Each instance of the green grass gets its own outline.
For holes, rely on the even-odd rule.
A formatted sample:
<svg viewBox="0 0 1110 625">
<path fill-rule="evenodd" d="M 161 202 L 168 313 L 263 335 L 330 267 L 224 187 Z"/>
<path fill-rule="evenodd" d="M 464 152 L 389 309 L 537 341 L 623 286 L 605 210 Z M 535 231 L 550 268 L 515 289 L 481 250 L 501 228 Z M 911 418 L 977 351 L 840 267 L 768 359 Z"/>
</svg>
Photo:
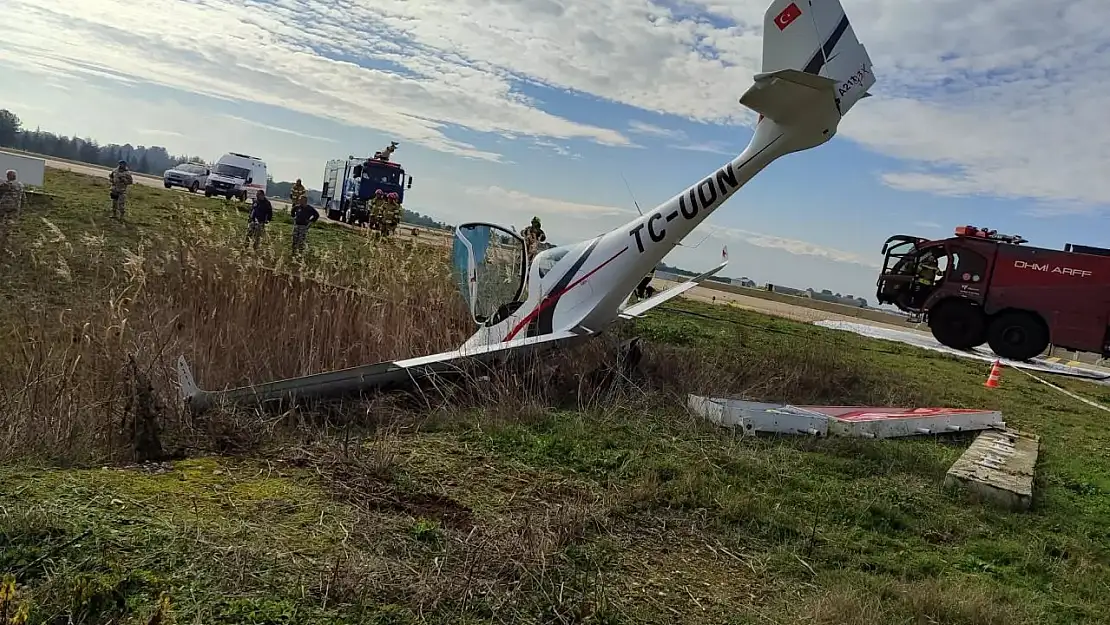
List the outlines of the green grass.
<svg viewBox="0 0 1110 625">
<path fill-rule="evenodd" d="M 730 308 L 680 301 L 636 323 L 632 331 L 648 340 L 643 389 L 585 408 L 523 404 L 409 412 L 385 403 L 354 406 L 374 418 L 341 429 L 308 426 L 237 456 L 206 453 L 150 465 L 100 464 L 63 468 L 31 455 L 0 469 L 0 570 L 17 578 L 16 604 L 28 605 L 30 623 L 144 622 L 168 596 L 162 615 L 184 623 L 476 623 L 480 622 L 969 624 L 1105 623 L 1110 559 L 1110 437 L 1100 412 L 1007 369 L 1000 389 L 983 388 L 988 365 Z M 968 437 L 881 441 L 738 436 L 687 417 L 677 401 L 691 389 L 791 402 L 940 405 L 999 409 L 1011 425 L 1043 436 L 1035 505 L 1026 514 L 997 511 L 941 486 L 945 471 L 967 446 Z M 41 274 L 51 263 L 0 261 L 0 271 L 17 279 L 2 290 L 5 306 L 17 301 L 30 309 L 83 306 L 84 283 L 114 284 L 126 249 L 174 232 L 234 233 L 245 218 L 217 201 L 139 187 L 131 198 L 132 225 L 110 223 L 102 183 L 50 170 L 47 183 L 60 197 L 40 213 L 78 247 L 77 235 L 106 238 L 102 259 L 70 269 L 82 278 L 62 287 Z M 321 227 L 313 257 L 288 271 L 318 271 L 377 259 L 356 232 Z M 27 218 L 17 234 L 22 253 L 50 257 L 60 244 L 40 219 Z M 1096 401 L 1110 402 L 1110 389 L 1072 379 L 1053 381 Z"/>
</svg>

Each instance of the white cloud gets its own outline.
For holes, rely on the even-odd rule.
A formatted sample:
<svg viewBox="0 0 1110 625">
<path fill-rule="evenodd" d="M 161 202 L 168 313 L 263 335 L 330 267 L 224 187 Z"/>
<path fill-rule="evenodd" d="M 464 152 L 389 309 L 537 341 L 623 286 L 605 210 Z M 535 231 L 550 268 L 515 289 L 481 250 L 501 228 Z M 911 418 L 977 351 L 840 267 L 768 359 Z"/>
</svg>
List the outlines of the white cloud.
<svg viewBox="0 0 1110 625">
<path fill-rule="evenodd" d="M 645 0 L 436 0 L 364 0 L 336 5 L 325 0 L 280 0 L 241 3 L 228 0 L 85 0 L 60 7 L 55 0 L 23 0 L 5 8 L 5 38 L 0 44 L 0 61 L 54 75 L 81 73 L 123 80 L 145 79 L 221 97 L 248 99 L 383 131 L 452 154 L 498 161 L 501 156 L 453 136 L 453 128 L 550 140 L 582 139 L 618 146 L 632 145 L 620 131 L 551 114 L 520 90 L 520 84 L 541 84 L 706 123 L 747 123 L 752 114 L 736 102 L 759 65 L 764 0 L 685 0 L 680 13 Z M 1110 99 L 1110 58 L 1102 28 L 1110 19 L 1110 4 L 1103 0 L 1075 0 L 1064 5 L 1036 0 L 968 4 L 962 0 L 844 0 L 857 32 L 871 52 L 879 80 L 874 97 L 854 108 L 841 133 L 881 153 L 908 161 L 911 166 L 886 172 L 881 180 L 895 188 L 951 195 L 981 194 L 1046 202 L 1045 213 L 1110 204 L 1110 177 L 1103 174 L 1110 159 L 1110 136 L 1105 121 Z M 627 131 L 642 134 L 661 127 L 632 121 Z M 696 15 L 698 7 L 718 18 L 709 21 Z M 686 146 L 724 152 L 724 146 Z"/>
<path fill-rule="evenodd" d="M 686 138 L 686 133 L 680 130 L 663 128 L 655 125 L 635 120 L 628 123 L 630 131 L 635 133 L 658 137 L 680 140 Z"/>
<path fill-rule="evenodd" d="M 843 133 L 880 152 L 907 160 L 916 166 L 884 175 L 884 181 L 895 188 L 949 195 L 986 195 L 1092 206 L 1110 204 L 1110 177 L 1103 174 L 1110 157 L 1110 130 L 1105 121 L 1110 99 L 1110 56 L 1102 26 L 1110 17 L 1110 3 L 1100 0 L 1077 0 L 1064 4 L 1028 0 L 973 4 L 948 0 L 915 3 L 892 0 L 858 0 L 847 6 L 876 63 L 878 97 L 864 102 L 844 121 Z"/>
<path fill-rule="evenodd" d="M 185 135 L 179 132 L 168 130 L 149 128 L 140 128 L 135 130 L 136 134 L 143 136 L 166 137 L 184 137 Z"/>
<path fill-rule="evenodd" d="M 712 228 L 714 234 L 719 238 L 729 239 L 746 243 L 758 247 L 783 250 L 795 255 L 817 257 L 840 263 L 848 263 L 873 268 L 881 268 L 881 263 L 876 263 L 873 258 L 861 256 L 855 253 L 822 246 L 808 242 L 740 229 L 724 227 Z"/>
<path fill-rule="evenodd" d="M 85 0 L 62 10 L 51 0 L 30 0 L 5 8 L 5 39 L 0 44 L 0 60 L 28 68 L 36 65 L 52 73 L 78 72 L 138 78 L 218 97 L 232 97 L 279 106 L 353 125 L 379 129 L 444 152 L 496 161 L 501 157 L 445 135 L 451 124 L 479 131 L 569 138 L 582 137 L 617 146 L 629 141 L 616 131 L 571 121 L 543 112 L 514 90 L 503 71 L 451 59 L 445 54 L 403 54 L 403 48 L 382 39 L 382 33 L 355 30 L 351 24 L 383 24 L 382 19 L 357 8 L 341 11 L 324 2 L 284 0 L 269 7 L 243 6 L 220 0 L 152 0 L 139 4 L 118 0 Z M 365 68 L 346 60 L 333 60 L 313 51 L 313 47 L 336 57 L 368 57 L 400 64 L 404 72 Z"/>
<path fill-rule="evenodd" d="M 331 138 L 312 135 L 277 126 L 271 125 L 237 116 L 224 114 L 222 117 L 233 120 L 238 123 L 256 127 L 266 130 L 303 138 L 330 143 L 337 143 L 337 141 Z"/>
<path fill-rule="evenodd" d="M 550 238 L 564 242 L 579 241 L 612 229 L 636 217 L 638 213 L 632 209 L 574 202 L 536 196 L 520 191 L 491 186 L 466 189 L 466 194 L 475 204 L 508 219 L 503 221 L 507 224 L 524 223 L 533 215 L 539 215 Z M 735 228 L 706 225 L 683 243 L 688 247 L 701 247 L 701 243 L 709 238 L 724 242 L 739 242 L 762 248 L 781 250 L 795 255 L 816 257 L 840 263 L 847 263 L 879 268 L 872 258 L 865 258 L 851 252 L 821 246 L 813 243 Z"/>
<path fill-rule="evenodd" d="M 578 220 L 582 219 L 593 220 L 604 217 L 620 217 L 621 219 L 613 221 L 611 226 L 602 225 L 601 228 L 608 229 L 637 215 L 634 210 L 610 206 L 580 203 L 551 198 L 539 197 L 520 191 L 494 186 L 487 187 L 472 187 L 465 190 L 466 194 L 482 205 L 504 212 L 530 216 L 539 215 L 543 219 L 560 221 L 568 218 Z M 584 239 L 590 235 L 580 235 L 578 239 Z M 519 215 L 513 215 L 514 219 L 519 219 Z"/>
<path fill-rule="evenodd" d="M 729 146 L 722 142 L 707 142 L 703 143 L 696 143 L 668 146 L 668 148 L 686 151 L 701 152 L 727 156 L 732 157 L 736 155 L 739 150 Z"/>
</svg>

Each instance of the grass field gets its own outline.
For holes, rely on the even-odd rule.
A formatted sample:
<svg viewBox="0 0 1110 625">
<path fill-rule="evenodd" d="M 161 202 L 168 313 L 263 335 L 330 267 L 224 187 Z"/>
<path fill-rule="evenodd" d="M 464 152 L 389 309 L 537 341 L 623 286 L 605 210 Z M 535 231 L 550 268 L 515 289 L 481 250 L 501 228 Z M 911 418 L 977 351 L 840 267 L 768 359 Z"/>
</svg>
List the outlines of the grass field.
<svg viewBox="0 0 1110 625">
<path fill-rule="evenodd" d="M 680 301 L 627 329 L 648 341 L 642 371 L 618 387 L 599 387 L 588 374 L 610 352 L 589 345 L 530 376 L 500 376 L 478 391 L 388 397 L 274 413 L 245 410 L 190 417 L 177 406 L 171 363 L 187 355 L 201 384 L 211 388 L 429 352 L 455 345 L 471 331 L 449 279 L 444 250 L 397 241 L 376 244 L 356 231 L 325 225 L 311 231 L 306 259 L 290 259 L 288 216 L 278 217 L 260 254 L 241 248 L 245 214 L 225 202 L 137 186 L 130 199 L 128 224 L 109 220 L 106 181 L 48 169 L 48 186 L 58 197 L 27 212 L 0 258 L 0 562 L 0 623 L 648 623 L 997 624 L 1105 622 L 1110 580 L 1110 439 L 1102 414 L 1010 371 L 997 391 L 984 389 L 984 365 L 731 308 Z M 999 512 L 941 487 L 945 471 L 967 445 L 968 438 L 883 441 L 743 438 L 688 417 L 681 404 L 689 391 L 802 403 L 943 405 L 1002 409 L 1009 423 L 1043 436 L 1036 507 L 1024 514 Z M 1073 380 L 1057 383 L 1095 400 L 1110 401 L 1110 390 Z"/>
</svg>

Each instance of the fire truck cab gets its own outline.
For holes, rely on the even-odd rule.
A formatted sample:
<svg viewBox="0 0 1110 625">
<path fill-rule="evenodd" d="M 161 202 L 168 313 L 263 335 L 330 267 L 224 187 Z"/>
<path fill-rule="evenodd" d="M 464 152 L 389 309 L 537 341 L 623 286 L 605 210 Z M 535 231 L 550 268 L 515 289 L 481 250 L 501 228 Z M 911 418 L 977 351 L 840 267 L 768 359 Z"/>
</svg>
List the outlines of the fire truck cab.
<svg viewBox="0 0 1110 625">
<path fill-rule="evenodd" d="M 952 238 L 933 240 L 907 235 L 890 236 L 881 250 L 885 257 L 877 284 L 877 300 L 923 318 L 939 343 L 962 351 L 986 344 L 1000 357 L 1025 361 L 1043 353 L 1050 343 L 1066 349 L 1110 355 L 1110 249 L 1068 245 L 1064 251 L 1025 246 L 1026 238 L 971 226 L 959 226 Z"/>
</svg>

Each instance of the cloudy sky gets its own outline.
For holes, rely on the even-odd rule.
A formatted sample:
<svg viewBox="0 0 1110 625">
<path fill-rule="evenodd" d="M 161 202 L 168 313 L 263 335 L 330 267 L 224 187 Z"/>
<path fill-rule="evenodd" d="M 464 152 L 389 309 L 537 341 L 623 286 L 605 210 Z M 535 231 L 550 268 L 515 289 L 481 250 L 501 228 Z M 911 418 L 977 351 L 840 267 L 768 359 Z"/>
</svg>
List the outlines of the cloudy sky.
<svg viewBox="0 0 1110 625">
<path fill-rule="evenodd" d="M 634 217 L 633 197 L 646 209 L 668 198 L 743 149 L 750 137 L 753 114 L 736 102 L 759 67 L 764 0 L 343 0 L 79 0 L 20 0 L 3 7 L 4 36 L 0 38 L 1 106 L 15 111 L 29 126 L 111 142 L 166 146 L 172 152 L 213 157 L 230 150 L 260 154 L 277 180 L 299 177 L 318 189 L 326 159 L 370 153 L 397 139 L 396 157 L 415 178 L 405 206 L 452 222 L 479 218 L 522 226 L 537 213 L 555 243 L 579 240 Z M 1038 245 L 1060 246 L 1067 242 L 1110 246 L 1110 34 L 1110 1 L 1080 0 L 1059 4 L 1037 0 L 842 0 L 861 41 L 869 48 L 878 81 L 873 96 L 854 107 L 830 144 L 774 162 L 666 260 L 694 270 L 711 267 L 726 244 L 732 263 L 725 273 L 800 287 L 828 288 L 873 299 L 880 244 L 893 233 L 945 236 L 958 224 L 970 223 L 1024 235 Z"/>
</svg>

